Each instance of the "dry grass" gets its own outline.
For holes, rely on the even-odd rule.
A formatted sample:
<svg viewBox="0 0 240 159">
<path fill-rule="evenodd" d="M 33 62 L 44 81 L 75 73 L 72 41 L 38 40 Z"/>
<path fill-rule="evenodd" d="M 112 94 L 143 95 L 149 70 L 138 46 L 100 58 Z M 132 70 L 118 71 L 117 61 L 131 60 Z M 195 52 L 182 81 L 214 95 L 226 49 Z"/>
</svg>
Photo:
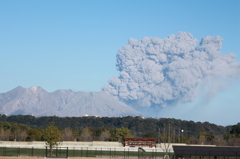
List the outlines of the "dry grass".
<svg viewBox="0 0 240 159">
<path fill-rule="evenodd" d="M 40 158 L 36 157 L 10 157 L 0 156 L 0 159 L 36 159 L 45 158 L 43 157 L 38 157 Z"/>
<path fill-rule="evenodd" d="M 12 157 L 0 156 L 0 159 L 44 159 L 44 157 Z M 91 157 L 87 158 L 75 157 L 69 157 L 69 159 L 97 159 L 95 158 L 89 158 Z M 100 158 L 103 159 L 110 159 L 108 158 Z"/>
</svg>

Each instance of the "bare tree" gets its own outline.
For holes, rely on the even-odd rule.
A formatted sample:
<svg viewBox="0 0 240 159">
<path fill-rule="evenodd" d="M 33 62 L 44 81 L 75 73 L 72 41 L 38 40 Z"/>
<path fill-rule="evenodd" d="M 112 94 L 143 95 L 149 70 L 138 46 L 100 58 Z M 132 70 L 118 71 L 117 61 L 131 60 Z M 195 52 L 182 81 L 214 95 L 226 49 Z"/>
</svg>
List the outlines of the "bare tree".
<svg viewBox="0 0 240 159">
<path fill-rule="evenodd" d="M 11 133 L 10 129 L 5 129 L 1 128 L 0 131 L 0 140 L 5 141 L 9 141 L 10 139 Z"/>
<path fill-rule="evenodd" d="M 25 141 L 25 140 L 27 137 L 27 130 L 25 130 L 19 129 L 16 134 L 16 140 L 19 141 Z"/>
<path fill-rule="evenodd" d="M 93 129 L 91 127 L 87 127 L 83 129 L 79 138 L 80 141 L 92 141 L 93 139 Z"/>
<path fill-rule="evenodd" d="M 110 139 L 111 135 L 110 131 L 108 130 L 103 131 L 100 135 L 99 138 L 100 141 L 108 141 Z"/>
<path fill-rule="evenodd" d="M 71 128 L 65 128 L 62 133 L 63 135 L 63 141 L 74 141 L 75 139 L 73 132 Z"/>
<path fill-rule="evenodd" d="M 240 138 L 234 137 L 230 139 L 229 138 L 228 145 L 233 146 L 240 146 Z"/>
<path fill-rule="evenodd" d="M 213 145 L 222 146 L 226 146 L 227 144 L 226 139 L 225 141 L 222 135 L 218 135 L 216 136 L 215 136 L 212 142 Z"/>
<path fill-rule="evenodd" d="M 11 129 L 12 125 L 10 123 L 6 122 L 1 122 L 0 125 L 0 134 L 1 140 L 6 141 L 10 141 L 12 137 L 12 133 Z"/>
<path fill-rule="evenodd" d="M 167 126 L 164 126 L 163 131 L 163 132 L 160 136 L 160 143 L 161 141 L 160 147 L 163 151 L 164 153 L 165 151 L 165 155 L 164 158 L 169 158 L 169 157 L 168 155 L 171 149 L 171 143 L 170 145 L 171 141 L 170 129 L 170 125 L 169 123 L 168 132 L 167 134 L 165 127 Z"/>
<path fill-rule="evenodd" d="M 201 145 L 205 144 L 206 138 L 206 133 L 204 129 L 202 128 L 200 132 L 199 138 L 200 142 L 200 144 L 203 144 Z"/>
</svg>

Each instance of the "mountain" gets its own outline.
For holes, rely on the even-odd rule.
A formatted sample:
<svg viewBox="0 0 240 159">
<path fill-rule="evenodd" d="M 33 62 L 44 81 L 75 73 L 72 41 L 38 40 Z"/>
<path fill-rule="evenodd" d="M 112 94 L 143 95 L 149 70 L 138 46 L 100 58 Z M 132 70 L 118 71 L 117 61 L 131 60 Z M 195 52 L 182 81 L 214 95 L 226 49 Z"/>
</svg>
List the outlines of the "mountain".
<svg viewBox="0 0 240 159">
<path fill-rule="evenodd" d="M 105 92 L 74 92 L 70 90 L 59 90 L 50 93 L 46 91 L 40 87 L 36 87 L 24 88 L 20 86 L 10 91 L 5 93 L 0 93 L 0 114 L 15 115 L 21 114 L 24 115 L 28 114 L 36 116 L 54 116 L 52 115 L 61 116 L 83 116 L 87 114 L 90 116 L 110 116 L 110 117 L 131 115 L 132 116 L 137 116 L 141 115 L 141 114 L 129 106 L 112 96 Z"/>
</svg>

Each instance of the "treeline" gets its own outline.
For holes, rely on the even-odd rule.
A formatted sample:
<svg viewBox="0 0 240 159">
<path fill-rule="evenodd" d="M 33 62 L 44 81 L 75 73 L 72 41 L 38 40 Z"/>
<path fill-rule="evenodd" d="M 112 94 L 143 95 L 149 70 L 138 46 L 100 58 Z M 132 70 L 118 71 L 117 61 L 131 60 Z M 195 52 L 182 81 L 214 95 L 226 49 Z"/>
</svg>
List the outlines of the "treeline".
<svg viewBox="0 0 240 159">
<path fill-rule="evenodd" d="M 161 118 L 157 119 L 153 118 L 148 118 L 144 119 L 136 117 L 129 116 L 125 117 L 110 117 L 112 118 L 106 117 L 60 117 L 54 116 L 36 117 L 29 115 L 11 115 L 13 116 L 0 115 L 0 122 L 8 122 L 15 123 L 24 124 L 32 128 L 40 128 L 44 129 L 47 128 L 50 122 L 54 121 L 56 126 L 62 129 L 69 127 L 75 129 L 82 129 L 86 127 L 92 127 L 94 131 L 99 127 L 107 127 L 112 130 L 121 127 L 125 127 L 132 131 L 134 137 L 140 137 L 144 134 L 151 132 L 158 133 L 160 128 L 160 133 L 163 132 L 164 128 L 167 129 L 170 123 L 170 128 L 172 133 L 179 134 L 179 130 L 184 130 L 183 135 L 190 135 L 196 138 L 199 134 L 199 133 L 202 128 L 208 133 L 215 135 L 221 135 L 225 133 L 230 132 L 231 127 L 226 127 L 220 126 L 206 122 L 203 123 L 199 122 L 188 121 L 175 119 L 165 118 Z"/>
<path fill-rule="evenodd" d="M 0 120 L 1 124 L 0 131 L 1 140 L 36 141 L 44 141 L 44 132 L 51 122 L 54 122 L 56 127 L 58 127 L 62 134 L 62 140 L 67 141 L 91 141 L 95 140 L 106 141 L 121 141 L 124 136 L 125 132 L 127 132 L 128 136 L 134 137 L 157 138 L 159 142 L 171 141 L 172 142 L 182 142 L 196 144 L 205 144 L 228 145 L 238 145 L 240 142 L 240 123 L 236 125 L 224 127 L 206 122 L 203 123 L 190 121 L 162 118 L 158 119 L 150 118 L 144 119 L 137 117 L 131 117 L 131 116 L 115 118 L 101 117 L 103 118 L 89 117 L 59 117 L 55 116 L 45 117 L 36 117 L 29 115 L 11 115 L 13 116 L 0 115 Z M 117 135 L 117 132 L 124 134 L 122 135 Z M 9 137 L 5 135 L 9 133 Z"/>
<path fill-rule="evenodd" d="M 117 141 L 122 142 L 125 137 L 133 137 L 131 131 L 127 128 L 122 127 L 111 130 L 109 128 L 105 127 L 100 127 L 95 131 L 90 127 L 86 127 L 82 129 L 73 129 L 69 127 L 63 129 L 54 126 L 54 122 L 50 122 L 48 128 L 44 129 L 40 128 L 31 128 L 23 124 L 19 124 L 6 122 L 0 122 L 0 141 L 46 141 L 47 136 L 51 136 L 48 138 L 50 138 L 54 137 L 56 133 L 52 131 L 55 129 L 56 132 L 60 132 L 60 135 L 57 135 L 58 141 Z M 50 132 L 49 127 L 54 128 Z"/>
</svg>

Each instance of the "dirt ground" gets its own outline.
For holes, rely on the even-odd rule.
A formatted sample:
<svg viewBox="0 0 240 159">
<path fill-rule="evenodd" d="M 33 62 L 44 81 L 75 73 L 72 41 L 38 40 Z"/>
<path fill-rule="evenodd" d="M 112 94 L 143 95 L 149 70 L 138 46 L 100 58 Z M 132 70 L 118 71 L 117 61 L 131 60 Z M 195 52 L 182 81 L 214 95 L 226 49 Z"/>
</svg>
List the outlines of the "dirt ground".
<svg viewBox="0 0 240 159">
<path fill-rule="evenodd" d="M 44 159 L 44 157 L 12 157 L 0 156 L 0 159 Z M 74 157 L 69 157 L 69 159 L 97 159 L 95 158 L 88 158 Z M 103 159 L 110 159 L 108 158 L 100 158 Z"/>
<path fill-rule="evenodd" d="M 39 158 L 35 157 L 10 157 L 0 156 L 0 159 L 40 159 L 40 156 Z M 42 156 L 41 158 L 43 158 Z"/>
</svg>

